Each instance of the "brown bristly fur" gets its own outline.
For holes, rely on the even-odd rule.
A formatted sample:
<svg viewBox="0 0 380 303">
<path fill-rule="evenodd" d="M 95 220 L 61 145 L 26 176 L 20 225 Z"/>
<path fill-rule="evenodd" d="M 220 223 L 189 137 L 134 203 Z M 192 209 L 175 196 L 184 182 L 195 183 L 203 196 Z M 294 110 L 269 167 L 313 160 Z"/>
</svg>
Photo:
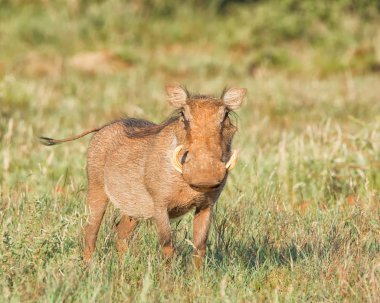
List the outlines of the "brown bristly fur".
<svg viewBox="0 0 380 303">
<path fill-rule="evenodd" d="M 109 200 L 122 212 L 122 217 L 117 227 L 117 245 L 120 257 L 128 246 L 128 242 L 140 218 L 151 218 L 155 222 L 164 257 L 169 260 L 174 253 L 169 220 L 182 215 L 195 208 L 193 230 L 194 260 L 197 268 L 203 263 L 213 207 L 225 184 L 228 174 L 226 163 L 231 155 L 231 144 L 236 128 L 229 119 L 229 112 L 239 107 L 246 93 L 246 89 L 234 88 L 224 91 L 221 99 L 200 95 L 191 95 L 182 86 L 166 86 L 169 103 L 178 108 L 174 115 L 158 125 L 148 121 L 133 118 L 116 121 L 99 128 L 95 128 L 67 139 L 59 140 L 41 137 L 42 143 L 46 145 L 52 145 L 77 139 L 90 133 L 96 132 L 89 145 L 87 160 L 88 186 L 87 201 L 89 209 L 89 215 L 85 231 L 85 261 L 89 262 L 94 251 L 98 231 Z M 183 146 L 179 155 L 182 165 L 182 174 L 173 167 L 172 159 L 174 151 L 179 144 Z"/>
</svg>

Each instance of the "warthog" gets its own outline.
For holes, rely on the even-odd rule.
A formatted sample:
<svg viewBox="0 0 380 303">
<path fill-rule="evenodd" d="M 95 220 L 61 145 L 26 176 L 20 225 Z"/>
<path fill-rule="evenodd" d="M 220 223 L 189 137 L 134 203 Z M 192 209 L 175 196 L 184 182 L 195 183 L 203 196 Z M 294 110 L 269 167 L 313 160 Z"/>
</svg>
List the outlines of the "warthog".
<svg viewBox="0 0 380 303">
<path fill-rule="evenodd" d="M 228 114 L 240 107 L 246 93 L 245 88 L 231 88 L 225 90 L 219 99 L 203 95 L 191 95 L 185 88 L 175 85 L 166 85 L 169 103 L 178 109 L 174 115 L 160 124 L 133 118 L 113 122 L 102 127 L 89 130 L 79 135 L 67 139 L 59 140 L 41 137 L 42 143 L 46 145 L 52 145 L 77 139 L 90 133 L 96 132 L 89 145 L 87 162 L 88 184 L 87 200 L 89 211 L 89 215 L 85 231 L 85 245 L 84 260 L 89 262 L 94 251 L 98 232 L 109 199 L 121 212 L 122 216 L 116 228 L 118 250 L 120 258 L 128 247 L 128 242 L 140 218 L 152 218 L 156 225 L 163 255 L 168 261 L 173 255 L 174 251 L 169 220 L 180 216 L 195 208 L 193 227 L 194 260 L 197 268 L 203 263 L 213 207 L 225 184 L 229 171 L 235 165 L 237 154 L 231 150 L 232 139 L 237 129 L 232 123 Z"/>
</svg>

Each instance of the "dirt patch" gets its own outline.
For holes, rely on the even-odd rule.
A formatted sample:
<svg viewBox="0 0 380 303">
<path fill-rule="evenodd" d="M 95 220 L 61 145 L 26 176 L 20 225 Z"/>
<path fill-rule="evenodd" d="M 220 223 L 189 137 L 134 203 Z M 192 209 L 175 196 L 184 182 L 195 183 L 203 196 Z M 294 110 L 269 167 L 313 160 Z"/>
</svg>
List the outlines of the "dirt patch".
<svg viewBox="0 0 380 303">
<path fill-rule="evenodd" d="M 68 59 L 67 65 L 71 68 L 84 73 L 93 74 L 109 74 L 121 71 L 130 67 L 130 64 L 128 63 L 119 56 L 109 51 L 105 50 L 104 51 L 92 52 L 79 53 Z"/>
<path fill-rule="evenodd" d="M 34 77 L 41 77 L 45 76 L 54 77 L 59 76 L 63 73 L 64 63 L 63 57 L 55 56 L 48 55 L 35 52 L 31 52 L 26 55 L 26 57 L 21 60 L 13 67 L 13 71 L 29 76 Z"/>
</svg>

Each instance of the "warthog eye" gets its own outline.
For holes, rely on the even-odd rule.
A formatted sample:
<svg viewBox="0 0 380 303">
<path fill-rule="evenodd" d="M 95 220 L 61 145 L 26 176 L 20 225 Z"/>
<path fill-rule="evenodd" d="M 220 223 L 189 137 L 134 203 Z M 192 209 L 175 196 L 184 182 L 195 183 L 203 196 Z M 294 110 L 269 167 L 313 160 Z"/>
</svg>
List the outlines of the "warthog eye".
<svg viewBox="0 0 380 303">
<path fill-rule="evenodd" d="M 189 152 L 187 150 L 183 155 L 181 159 L 181 164 L 184 164 L 185 163 Z"/>
</svg>

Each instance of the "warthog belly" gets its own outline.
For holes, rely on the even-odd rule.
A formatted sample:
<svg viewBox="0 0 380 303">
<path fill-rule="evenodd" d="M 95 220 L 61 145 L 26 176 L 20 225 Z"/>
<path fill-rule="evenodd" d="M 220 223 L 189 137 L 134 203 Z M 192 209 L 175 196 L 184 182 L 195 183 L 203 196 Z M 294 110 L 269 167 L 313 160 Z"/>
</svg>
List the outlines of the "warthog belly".
<svg viewBox="0 0 380 303">
<path fill-rule="evenodd" d="M 110 157 L 111 160 L 106 162 L 104 171 L 105 191 L 109 199 L 122 213 L 135 218 L 149 218 L 153 217 L 154 207 L 153 201 L 144 184 L 144 177 L 143 166 L 139 159 L 133 159 L 133 161 L 124 153 L 121 154 L 117 152 Z"/>
</svg>

